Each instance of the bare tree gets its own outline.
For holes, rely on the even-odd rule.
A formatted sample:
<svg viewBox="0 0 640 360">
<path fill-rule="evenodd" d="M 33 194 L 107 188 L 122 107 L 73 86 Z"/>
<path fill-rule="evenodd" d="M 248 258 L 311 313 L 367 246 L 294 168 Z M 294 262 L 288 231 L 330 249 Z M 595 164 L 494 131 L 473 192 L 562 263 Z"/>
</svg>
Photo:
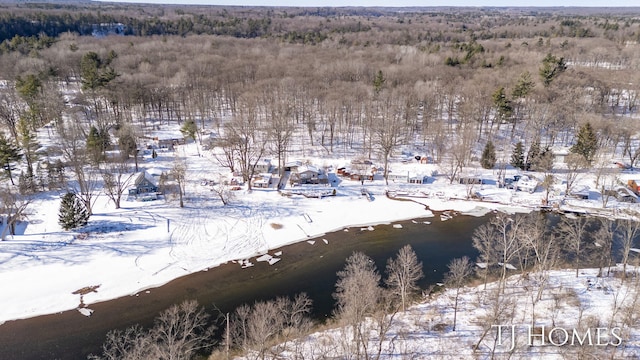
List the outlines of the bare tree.
<svg viewBox="0 0 640 360">
<path fill-rule="evenodd" d="M 411 294 L 418 290 L 417 281 L 424 277 L 422 269 L 422 263 L 418 262 L 417 255 L 410 245 L 406 245 L 399 250 L 396 258 L 388 259 L 386 268 L 387 276 L 385 282 L 401 300 L 401 308 L 404 312 Z"/>
<path fill-rule="evenodd" d="M 366 329 L 365 318 L 371 315 L 376 311 L 379 300 L 382 294 L 380 284 L 380 276 L 373 261 L 366 254 L 359 252 L 354 252 L 346 261 L 345 269 L 338 272 L 338 280 L 336 284 L 336 291 L 333 296 L 337 301 L 337 306 L 334 311 L 337 318 L 345 322 L 352 330 L 353 341 L 357 359 L 368 358 L 367 347 L 369 337 L 369 333 Z"/>
<path fill-rule="evenodd" d="M 617 223 L 606 218 L 599 218 L 599 227 L 597 231 L 593 233 L 594 246 L 598 249 L 596 252 L 596 258 L 599 268 L 599 276 L 603 276 L 603 267 L 607 266 L 607 276 L 609 276 L 612 262 L 614 237 L 616 231 Z"/>
<path fill-rule="evenodd" d="M 192 359 L 197 352 L 213 345 L 212 340 L 212 331 L 216 329 L 208 324 L 209 315 L 200 307 L 196 301 L 190 300 L 173 306 L 166 310 L 156 319 L 154 327 L 151 332 L 151 337 L 154 339 L 153 346 L 158 359 L 168 359 L 185 360 Z"/>
<path fill-rule="evenodd" d="M 486 289 L 487 282 L 490 269 L 499 262 L 499 255 L 497 250 L 494 245 L 496 241 L 496 239 L 499 235 L 496 228 L 490 223 L 485 223 L 478 227 L 474 232 L 472 238 L 473 246 L 479 253 L 477 266 L 483 273 L 484 289 Z"/>
<path fill-rule="evenodd" d="M 137 324 L 122 331 L 118 330 L 113 330 L 107 333 L 106 340 L 102 347 L 102 356 L 90 355 L 88 359 L 95 360 L 136 360 L 145 359 L 153 357 L 155 353 L 152 347 L 152 339 L 144 328 Z"/>
<path fill-rule="evenodd" d="M 0 233 L 0 241 L 5 241 L 7 234 L 16 235 L 16 224 L 27 216 L 26 211 L 32 201 L 31 197 L 14 192 L 11 187 L 0 187 L 0 229 L 2 230 Z"/>
<path fill-rule="evenodd" d="M 401 99 L 387 98 L 375 103 L 378 105 L 373 125 L 377 145 L 381 156 L 383 160 L 384 174 L 385 181 L 388 186 L 388 167 L 389 157 L 396 148 L 403 143 L 406 125 L 403 105 Z"/>
<path fill-rule="evenodd" d="M 121 198 L 124 193 L 131 184 L 134 179 L 134 174 L 126 162 L 115 161 L 117 162 L 106 162 L 102 165 L 101 170 L 104 186 L 104 192 L 114 204 L 116 209 L 120 209 Z"/>
<path fill-rule="evenodd" d="M 137 324 L 123 331 L 114 330 L 107 334 L 107 338 L 103 346 L 103 356 L 90 355 L 89 358 L 93 360 L 128 360 L 155 359 L 188 360 L 193 358 L 198 352 L 215 345 L 212 335 L 215 327 L 209 324 L 209 315 L 193 299 L 177 305 L 175 305 L 164 311 L 156 318 L 154 327 L 148 331 Z"/>
<path fill-rule="evenodd" d="M 510 262 L 522 251 L 523 245 L 519 238 L 519 228 L 524 221 L 524 217 L 517 215 L 512 217 L 500 212 L 491 222 L 491 223 L 496 229 L 498 236 L 494 238 L 495 241 L 494 246 L 499 255 L 499 263 L 501 270 L 500 286 L 503 293 L 506 279 L 507 269 L 513 269 L 514 267 Z"/>
<path fill-rule="evenodd" d="M 280 98 L 279 94 L 273 94 L 267 98 L 269 102 L 265 106 L 268 113 L 268 136 L 273 146 L 273 150 L 278 158 L 278 173 L 281 178 L 284 173 L 284 164 L 286 160 L 286 155 L 289 149 L 291 138 L 295 129 L 292 119 L 292 108 L 286 98 Z"/>
<path fill-rule="evenodd" d="M 617 231 L 618 236 L 616 237 L 619 244 L 620 253 L 621 257 L 621 261 L 623 265 L 623 279 L 627 279 L 627 266 L 632 247 L 634 249 L 634 243 L 636 238 L 640 233 L 640 223 L 635 220 L 626 219 L 620 220 L 617 227 Z"/>
<path fill-rule="evenodd" d="M 584 255 L 583 252 L 588 234 L 587 227 L 587 219 L 583 217 L 572 218 L 563 216 L 557 228 L 558 235 L 562 237 L 565 246 L 568 251 L 573 252 L 573 258 L 576 272 L 576 276 L 578 278 L 581 260 Z"/>
<path fill-rule="evenodd" d="M 87 166 L 88 162 L 85 144 L 85 137 L 84 132 L 79 123 L 79 119 L 74 119 L 69 126 L 61 127 L 60 131 L 61 147 L 67 167 L 71 169 L 75 175 L 77 188 L 70 191 L 79 194 L 85 205 L 90 215 L 92 214 L 92 207 L 95 200 L 95 191 L 98 185 L 98 173 Z"/>
<path fill-rule="evenodd" d="M 458 304 L 459 296 L 462 288 L 465 284 L 472 273 L 472 267 L 468 257 L 464 256 L 465 257 L 452 259 L 448 266 L 449 271 L 445 274 L 445 284 L 449 287 L 455 288 L 454 297 L 454 310 L 453 331 L 456 331 L 456 327 Z"/>
<path fill-rule="evenodd" d="M 572 154 L 567 155 L 566 160 L 567 167 L 565 171 L 565 175 L 564 177 L 566 186 L 565 191 L 565 196 L 569 195 L 575 183 L 578 179 L 581 174 L 581 170 L 582 170 L 588 166 L 588 164 L 584 158 L 584 157 L 578 154 Z"/>
<path fill-rule="evenodd" d="M 255 169 L 258 163 L 262 158 L 266 150 L 266 141 L 260 138 L 260 128 L 256 110 L 251 108 L 250 104 L 244 106 L 234 120 L 226 124 L 225 129 L 225 138 L 236 157 L 236 162 L 242 175 L 243 179 L 248 185 L 248 190 L 251 190 L 251 181 L 255 173 Z"/>
<path fill-rule="evenodd" d="M 231 190 L 231 186 L 227 180 L 223 180 L 222 176 L 218 176 L 218 181 L 211 186 L 211 190 L 221 201 L 224 205 L 228 205 L 235 197 L 235 193 Z"/>
<path fill-rule="evenodd" d="M 178 157 L 175 158 L 174 164 L 171 170 L 171 174 L 176 183 L 177 183 L 179 199 L 179 205 L 181 208 L 184 207 L 184 197 L 186 189 L 186 175 L 187 167 L 186 162 Z"/>
<path fill-rule="evenodd" d="M 296 337 L 304 333 L 310 329 L 311 323 L 308 316 L 311 310 L 311 301 L 306 294 L 300 294 L 291 299 L 282 297 L 268 301 L 259 301 L 251 305 L 243 305 L 237 308 L 231 320 L 232 341 L 243 350 L 249 356 L 258 359 L 266 359 L 271 351 L 288 351 L 288 343 Z M 275 344 L 279 345 L 272 348 Z"/>
</svg>

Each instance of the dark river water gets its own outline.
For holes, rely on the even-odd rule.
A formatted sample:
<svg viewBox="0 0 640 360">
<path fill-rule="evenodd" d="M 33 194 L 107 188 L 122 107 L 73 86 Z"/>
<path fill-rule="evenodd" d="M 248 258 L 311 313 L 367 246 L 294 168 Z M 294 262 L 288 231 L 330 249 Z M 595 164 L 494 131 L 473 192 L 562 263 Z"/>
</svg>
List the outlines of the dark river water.
<svg viewBox="0 0 640 360">
<path fill-rule="evenodd" d="M 305 292 L 313 299 L 314 317 L 321 319 L 330 316 L 334 303 L 332 295 L 337 277 L 336 272 L 342 269 L 346 258 L 354 251 L 364 252 L 375 261 L 380 272 L 384 271 L 387 259 L 395 255 L 401 247 L 410 243 L 423 263 L 425 276 L 421 284 L 423 288 L 441 280 L 451 259 L 467 255 L 474 259 L 477 254 L 471 243 L 471 236 L 475 228 L 487 221 L 488 217 L 458 216 L 443 222 L 437 217 L 400 222 L 403 227 L 399 229 L 388 225 L 375 226 L 374 232 L 356 228 L 329 234 L 316 239 L 313 245 L 303 242 L 282 248 L 283 253 L 281 261 L 272 266 L 264 262 L 256 262 L 254 267 L 243 269 L 237 264 L 229 264 L 180 278 L 165 285 L 137 295 L 89 305 L 95 311 L 91 317 L 85 317 L 75 310 L 17 321 L 10 321 L 0 326 L 0 359 L 9 360 L 52 359 L 86 359 L 90 353 L 99 354 L 107 332 L 112 329 L 123 329 L 138 323 L 148 328 L 157 314 L 172 305 L 187 299 L 195 299 L 209 310 L 217 308 L 224 312 L 231 311 L 240 304 Z"/>
</svg>

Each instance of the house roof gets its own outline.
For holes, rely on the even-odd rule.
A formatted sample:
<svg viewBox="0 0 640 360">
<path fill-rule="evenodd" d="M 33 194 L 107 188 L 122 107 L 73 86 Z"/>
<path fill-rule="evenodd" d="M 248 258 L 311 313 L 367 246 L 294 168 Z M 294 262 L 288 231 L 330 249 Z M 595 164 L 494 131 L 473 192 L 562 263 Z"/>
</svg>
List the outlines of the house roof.
<svg viewBox="0 0 640 360">
<path fill-rule="evenodd" d="M 297 170 L 298 173 L 301 173 L 309 171 L 315 173 L 320 173 L 319 169 L 317 167 L 310 165 L 302 165 L 304 166 L 299 166 Z"/>
<path fill-rule="evenodd" d="M 136 174 L 134 183 L 136 186 L 138 185 L 145 179 L 151 183 L 155 186 L 157 186 L 158 182 L 157 178 L 153 176 L 146 171 L 143 171 Z"/>
</svg>

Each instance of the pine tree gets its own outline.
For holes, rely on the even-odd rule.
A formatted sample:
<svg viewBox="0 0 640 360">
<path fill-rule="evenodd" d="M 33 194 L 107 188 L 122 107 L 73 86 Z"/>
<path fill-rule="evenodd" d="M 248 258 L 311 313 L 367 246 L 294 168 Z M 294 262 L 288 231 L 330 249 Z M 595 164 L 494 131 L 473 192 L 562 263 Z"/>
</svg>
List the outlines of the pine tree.
<svg viewBox="0 0 640 360">
<path fill-rule="evenodd" d="M 185 139 L 191 139 L 196 140 L 197 127 L 196 123 L 192 120 L 189 120 L 185 121 L 180 129 L 180 131 Z"/>
<path fill-rule="evenodd" d="M 492 142 L 493 141 L 488 141 L 486 144 L 484 149 L 482 155 L 480 162 L 481 162 L 481 166 L 485 169 L 491 169 L 495 166 L 496 160 L 496 156 L 495 147 Z"/>
<path fill-rule="evenodd" d="M 531 145 L 527 154 L 526 162 L 525 166 L 525 170 L 530 170 L 532 169 L 532 165 L 536 163 L 540 157 L 541 153 L 540 141 L 537 138 Z"/>
<path fill-rule="evenodd" d="M 532 79 L 531 73 L 527 71 L 521 74 L 512 92 L 512 97 L 515 99 L 523 98 L 527 96 L 531 91 L 534 88 L 535 84 Z"/>
<path fill-rule="evenodd" d="M 539 70 L 539 74 L 545 87 L 549 86 L 554 79 L 561 73 L 565 71 L 567 68 L 564 58 L 558 58 L 550 54 L 548 54 L 543 60 L 542 65 Z"/>
<path fill-rule="evenodd" d="M 62 199 L 59 211 L 59 223 L 64 230 L 74 229 L 86 225 L 89 218 L 88 212 L 82 201 L 73 193 L 66 193 Z"/>
<path fill-rule="evenodd" d="M 373 82 L 374 90 L 375 94 L 379 94 L 381 91 L 386 80 L 385 79 L 382 71 L 380 70 L 379 70 L 375 77 Z"/>
<path fill-rule="evenodd" d="M 104 158 L 104 154 L 110 144 L 110 139 L 107 130 L 99 130 L 94 126 L 92 126 L 87 137 L 86 146 L 88 151 L 91 156 L 92 161 L 97 164 L 101 162 Z"/>
<path fill-rule="evenodd" d="M 525 164 L 524 163 L 524 150 L 522 142 L 518 142 L 515 146 L 511 156 L 510 164 L 515 168 L 522 169 L 520 170 L 524 169 Z"/>
<path fill-rule="evenodd" d="M 579 128 L 577 136 L 576 143 L 570 148 L 570 152 L 577 154 L 582 155 L 586 161 L 591 162 L 595 154 L 598 149 L 598 144 L 596 135 L 590 123 L 588 122 Z"/>
<path fill-rule="evenodd" d="M 5 137 L 4 133 L 0 132 L 0 170 L 4 170 L 10 180 L 12 185 L 14 185 L 14 183 L 11 171 L 12 171 L 12 163 L 19 161 L 23 157 L 18 147 Z"/>
<path fill-rule="evenodd" d="M 492 98 L 494 105 L 496 109 L 496 118 L 500 120 L 507 121 L 511 120 L 513 113 L 513 108 L 511 100 L 507 98 L 504 87 L 501 87 L 492 94 Z"/>
</svg>

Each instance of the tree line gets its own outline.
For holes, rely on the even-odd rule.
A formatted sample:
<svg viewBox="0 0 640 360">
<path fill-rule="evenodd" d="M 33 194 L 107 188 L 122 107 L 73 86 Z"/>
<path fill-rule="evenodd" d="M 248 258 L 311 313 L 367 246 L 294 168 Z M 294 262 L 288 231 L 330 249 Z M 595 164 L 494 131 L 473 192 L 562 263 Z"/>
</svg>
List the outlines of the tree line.
<svg viewBox="0 0 640 360">
<path fill-rule="evenodd" d="M 355 154 L 381 163 L 386 179 L 390 162 L 402 148 L 411 147 L 440 164 L 443 174 L 453 183 L 465 168 L 477 164 L 503 172 L 506 165 L 543 172 L 549 186 L 557 174 L 539 161 L 531 162 L 537 153 L 548 155 L 550 147 L 574 145 L 582 136 L 577 130 L 589 125 L 589 136 L 598 140 L 587 147 L 573 147 L 581 156 L 568 164 L 574 170 L 564 173 L 568 191 L 582 167 L 604 168 L 615 157 L 624 157 L 632 167 L 640 155 L 640 144 L 636 141 L 638 94 L 636 47 L 627 45 L 639 31 L 635 20 L 614 14 L 585 17 L 545 15 L 524 18 L 497 11 L 475 26 L 468 21 L 477 17 L 477 12 L 373 14 L 248 9 L 236 9 L 237 14 L 258 14 L 281 27 L 279 31 L 297 31 L 302 19 L 323 29 L 327 36 L 314 45 L 291 44 L 272 37 L 245 39 L 213 35 L 107 37 L 100 40 L 67 32 L 57 37 L 15 38 L 9 46 L 21 50 L 0 54 L 0 123 L 4 147 L 0 159 L 4 175 L 13 183 L 15 170 L 21 194 L 64 188 L 79 195 L 90 215 L 96 189 L 106 188 L 117 208 L 132 169 L 137 169 L 137 149 L 162 126 L 186 127 L 185 136 L 211 149 L 208 153 L 222 166 L 239 173 L 249 185 L 259 159 L 270 156 L 277 158 L 280 170 L 286 159 L 304 157 L 306 148 L 333 156 L 349 157 Z M 579 25 L 592 29 L 593 38 L 550 37 L 540 31 Z M 59 147 L 40 150 L 35 131 L 46 127 L 50 136 L 60 136 Z M 142 9 L 140 19 L 153 15 L 179 18 L 179 8 Z M 484 29 L 518 31 L 514 37 L 478 36 Z M 232 16 L 222 8 L 206 8 L 222 18 Z M 107 159 L 106 151 L 118 147 L 120 159 Z M 175 168 L 177 175 L 187 170 L 181 165 Z M 18 11 L 3 16 L 27 16 Z M 533 155 L 520 161 L 518 153 Z"/>
</svg>

